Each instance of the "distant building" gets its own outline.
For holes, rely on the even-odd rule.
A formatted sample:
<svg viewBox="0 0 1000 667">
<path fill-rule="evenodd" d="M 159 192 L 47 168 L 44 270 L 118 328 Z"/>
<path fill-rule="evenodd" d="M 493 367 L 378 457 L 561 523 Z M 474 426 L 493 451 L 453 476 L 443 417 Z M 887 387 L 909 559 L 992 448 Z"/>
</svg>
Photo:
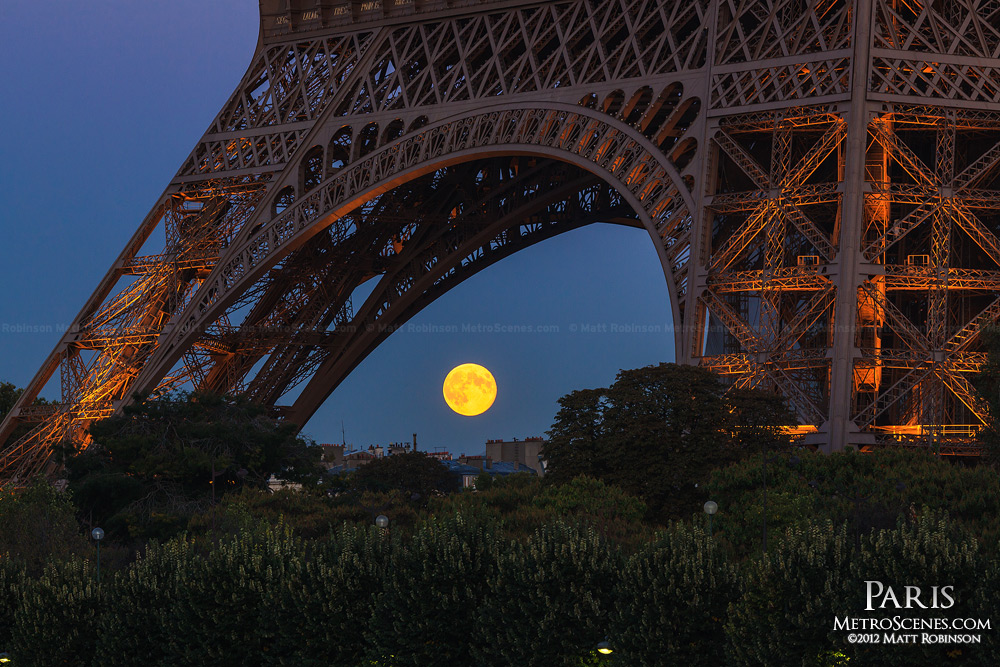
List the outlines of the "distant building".
<svg viewBox="0 0 1000 667">
<path fill-rule="evenodd" d="M 393 442 L 386 445 L 384 449 L 380 446 L 370 445 L 369 450 L 376 454 L 377 459 L 386 456 L 390 456 L 405 453 L 411 451 L 417 451 L 417 435 L 415 432 L 412 437 L 412 443 L 400 442 Z"/>
<path fill-rule="evenodd" d="M 323 452 L 322 462 L 328 469 L 335 466 L 342 466 L 344 462 L 345 445 L 341 444 L 320 444 Z"/>
<path fill-rule="evenodd" d="M 525 465 L 515 462 L 495 462 L 487 456 L 467 456 L 463 454 L 456 460 L 441 461 L 448 467 L 450 472 L 460 477 L 463 488 L 474 488 L 475 479 L 484 472 L 494 477 L 504 477 L 508 475 L 519 473 L 536 474 L 535 470 Z"/>
<path fill-rule="evenodd" d="M 301 483 L 296 482 L 292 482 L 277 478 L 276 475 L 272 474 L 267 481 L 268 491 L 271 493 L 284 489 L 298 491 L 302 489 Z"/>
<path fill-rule="evenodd" d="M 456 460 L 441 461 L 448 467 L 450 473 L 456 476 L 460 479 L 462 488 L 474 488 L 474 483 L 477 476 L 481 474 L 481 470 L 472 466 L 466 465 Z"/>
<path fill-rule="evenodd" d="M 539 476 L 544 475 L 544 468 L 539 458 L 546 440 L 540 437 L 530 437 L 523 440 L 514 439 L 510 441 L 505 441 L 500 439 L 488 440 L 486 444 L 486 456 L 498 462 L 520 463 L 532 469 Z"/>
<path fill-rule="evenodd" d="M 390 443 L 386 448 L 388 456 L 397 455 L 405 453 L 411 451 L 410 445 L 406 443 Z"/>
<path fill-rule="evenodd" d="M 492 457 L 480 455 L 468 456 L 461 454 L 458 460 L 460 464 L 476 468 L 481 471 L 488 470 L 492 467 Z"/>
<path fill-rule="evenodd" d="M 376 459 L 376 457 L 373 452 L 363 451 L 346 452 L 344 456 L 343 471 L 352 471 Z"/>
<path fill-rule="evenodd" d="M 390 456 L 397 455 L 417 450 L 417 434 L 413 433 L 412 442 L 393 442 L 384 446 L 372 444 L 365 449 L 352 450 L 343 444 L 322 444 L 323 454 L 322 462 L 332 476 L 350 472 L 372 461 Z M 437 452 L 426 452 L 428 456 L 441 460 L 452 460 L 449 452 L 435 451 Z"/>
<path fill-rule="evenodd" d="M 435 451 L 431 452 L 426 452 L 427 456 L 434 458 L 440 461 L 451 461 L 452 457 L 451 453 L 443 450 L 443 448 L 439 448 Z"/>
<path fill-rule="evenodd" d="M 536 471 L 532 468 L 523 464 L 515 462 L 510 462 L 494 461 L 487 472 L 494 476 L 503 477 L 513 474 L 522 473 L 537 475 Z"/>
</svg>

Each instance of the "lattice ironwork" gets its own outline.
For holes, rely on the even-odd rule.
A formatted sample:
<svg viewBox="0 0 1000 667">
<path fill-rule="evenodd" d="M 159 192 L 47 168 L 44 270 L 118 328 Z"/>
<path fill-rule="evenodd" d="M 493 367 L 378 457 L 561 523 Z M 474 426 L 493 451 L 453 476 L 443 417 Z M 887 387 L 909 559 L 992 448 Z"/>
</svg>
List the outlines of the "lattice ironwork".
<svg viewBox="0 0 1000 667">
<path fill-rule="evenodd" d="M 301 424 L 357 364 L 402 323 L 467 276 L 536 241 L 599 220 L 644 227 L 654 241 L 671 295 L 678 361 L 711 366 L 740 386 L 767 386 L 786 395 L 808 440 L 830 451 L 849 446 L 931 446 L 956 454 L 972 453 L 975 427 L 989 416 L 968 380 L 983 362 L 979 334 L 1000 317 L 1000 115 L 991 108 L 1000 98 L 1000 40 L 993 2 L 915 3 L 898 0 L 696 0 L 680 3 L 633 0 L 339 2 L 262 0 L 260 41 L 246 75 L 0 427 L 0 476 L 10 482 L 47 469 L 50 447 L 68 438 L 86 444 L 86 425 L 123 407 L 134 393 L 190 386 L 243 393 Z M 63 397 L 57 405 L 30 405 L 57 372 Z M 359 284 L 377 285 L 363 300 L 351 298 Z M 32 425 L 26 437 L 8 441 L 18 424 Z M 161 233 L 162 251 L 140 254 Z"/>
</svg>

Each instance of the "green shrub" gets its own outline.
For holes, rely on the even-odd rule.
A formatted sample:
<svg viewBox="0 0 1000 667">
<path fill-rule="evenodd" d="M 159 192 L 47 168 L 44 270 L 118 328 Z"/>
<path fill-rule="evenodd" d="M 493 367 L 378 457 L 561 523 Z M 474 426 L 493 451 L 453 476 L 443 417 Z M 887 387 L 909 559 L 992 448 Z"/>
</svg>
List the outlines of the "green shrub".
<svg viewBox="0 0 1000 667">
<path fill-rule="evenodd" d="M 851 574 L 850 563 L 855 557 L 845 526 L 835 530 L 831 522 L 788 528 L 784 535 L 772 542 L 767 553 L 748 562 L 741 568 L 738 594 L 729 610 L 725 630 L 729 653 L 734 664 L 767 666 L 776 665 L 821 667 L 830 651 L 846 645 L 846 637 L 833 635 L 834 616 L 860 611 L 853 604 L 863 592 Z"/>
<path fill-rule="evenodd" d="M 976 540 L 966 535 L 939 512 L 926 511 L 890 530 L 879 530 L 862 537 L 860 544 L 850 537 L 845 524 L 835 530 L 830 522 L 789 528 L 781 539 L 774 541 L 765 557 L 754 558 L 743 567 L 739 594 L 730 608 L 725 628 L 731 660 L 738 665 L 804 665 L 820 667 L 839 665 L 928 667 L 951 664 L 994 665 L 1000 662 L 997 639 L 990 630 L 982 633 L 981 645 L 927 644 L 850 644 L 847 631 L 834 629 L 835 618 L 968 618 L 995 619 L 1000 608 L 996 601 L 997 569 L 991 558 L 985 558 Z M 893 605 L 866 611 L 866 581 L 877 581 L 896 590 L 902 604 L 905 586 L 919 586 L 927 597 L 932 586 L 953 585 L 957 604 L 949 609 L 898 609 Z"/>
<path fill-rule="evenodd" d="M 76 519 L 76 508 L 69 493 L 59 491 L 42 478 L 34 478 L 26 488 L 16 492 L 0 493 L 0 558 L 5 557 L 22 562 L 32 574 L 39 574 L 46 564 L 53 560 L 65 560 L 75 556 L 87 555 L 92 548 L 84 537 Z"/>
<path fill-rule="evenodd" d="M 947 519 L 944 512 L 926 510 L 896 530 L 876 532 L 866 537 L 862 544 L 860 558 L 852 560 L 851 569 L 860 588 L 852 593 L 856 601 L 854 609 L 863 609 L 864 581 L 879 581 L 892 588 L 902 597 L 905 585 L 919 586 L 926 601 L 933 586 L 952 585 L 955 605 L 947 610 L 911 608 L 897 611 L 892 605 L 868 613 L 880 617 L 890 617 L 896 614 L 919 618 L 971 618 L 994 619 L 1000 618 L 995 575 L 996 566 L 992 559 L 984 556 L 977 541 Z M 1000 641 L 995 630 L 982 632 L 982 645 L 959 646 L 946 644 L 890 645 L 858 645 L 844 651 L 852 658 L 852 664 L 928 667 L 951 664 L 976 665 L 1000 665 Z"/>
<path fill-rule="evenodd" d="M 894 528 L 901 517 L 911 517 L 923 507 L 945 510 L 954 522 L 984 539 L 985 544 L 996 545 L 1000 532 L 1000 477 L 995 470 L 985 466 L 967 466 L 922 452 L 883 450 L 868 455 L 848 452 L 829 455 L 805 452 L 776 455 L 767 466 L 767 524 L 769 533 L 780 535 L 789 527 L 802 526 L 817 519 L 828 519 L 836 525 L 847 522 L 849 532 L 856 540 L 869 532 Z M 761 550 L 763 526 L 763 462 L 760 454 L 742 462 L 714 471 L 707 487 L 708 496 L 720 504 L 715 524 L 719 538 L 733 546 L 740 555 Z"/>
<path fill-rule="evenodd" d="M 20 603 L 19 596 L 26 575 L 23 566 L 5 557 L 0 557 L 0 652 L 7 650 L 11 647 L 14 629 L 14 613 Z"/>
<path fill-rule="evenodd" d="M 371 526 L 343 525 L 330 539 L 314 545 L 315 550 L 302 568 L 281 583 L 282 592 L 275 612 L 278 619 L 279 648 L 281 654 L 290 657 L 284 664 L 321 667 L 353 667 L 366 664 L 365 659 L 372 651 L 367 639 L 374 616 L 376 604 L 383 589 L 392 554 L 399 549 L 397 535 Z"/>
<path fill-rule="evenodd" d="M 94 653 L 103 614 L 107 611 L 104 592 L 96 580 L 96 574 L 90 561 L 78 560 L 50 563 L 38 578 L 26 578 L 16 590 L 10 651 L 14 664 L 35 665 L 79 664 L 89 662 Z"/>
<path fill-rule="evenodd" d="M 384 580 L 384 590 L 378 597 L 367 638 L 372 650 L 372 659 L 402 667 L 425 667 L 437 665 L 472 665 L 471 646 L 481 637 L 483 629 L 475 623 L 475 610 L 486 597 L 490 580 L 496 575 L 496 557 L 503 548 L 494 526 L 473 514 L 457 514 L 450 517 L 433 517 L 421 525 L 409 542 L 393 551 L 391 564 Z"/>
<path fill-rule="evenodd" d="M 594 648 L 608 633 L 608 618 L 614 604 L 613 587 L 621 567 L 619 553 L 593 528 L 558 521 L 540 529 L 525 543 L 515 542 L 498 554 L 496 576 L 490 580 L 489 590 L 479 604 L 477 639 L 471 642 L 475 664 L 492 664 L 538 666 L 566 666 L 577 665 L 592 654 Z"/>
<path fill-rule="evenodd" d="M 619 663 L 638 667 L 668 664 L 713 667 L 725 664 L 724 624 L 727 608 L 737 591 L 737 570 L 727 559 L 724 550 L 700 528 L 676 524 L 643 547 L 630 558 L 620 574 L 611 626 L 611 636 Z"/>
<path fill-rule="evenodd" d="M 198 569 L 196 552 L 191 541 L 182 536 L 163 545 L 151 544 L 144 556 L 139 558 L 132 566 L 105 583 L 108 588 L 108 607 L 112 612 L 104 616 L 99 627 L 99 640 L 96 648 L 97 664 L 126 667 L 135 664 L 135 656 L 143 656 L 144 661 L 154 664 L 169 662 L 177 655 L 176 645 L 181 642 L 173 635 L 179 606 Z"/>
</svg>

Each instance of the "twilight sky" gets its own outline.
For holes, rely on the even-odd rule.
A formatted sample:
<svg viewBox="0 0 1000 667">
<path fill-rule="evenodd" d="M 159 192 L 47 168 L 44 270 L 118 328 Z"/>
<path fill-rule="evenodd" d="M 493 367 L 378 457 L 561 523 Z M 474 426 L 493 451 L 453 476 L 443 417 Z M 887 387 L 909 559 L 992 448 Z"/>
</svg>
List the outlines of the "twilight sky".
<svg viewBox="0 0 1000 667">
<path fill-rule="evenodd" d="M 0 0 L 0 53 L 2 72 L 0 167 L 0 280 L 5 288 L 0 301 L 0 380 L 27 384 L 128 239 L 243 76 L 256 43 L 258 14 L 256 0 L 104 0 L 74 1 Z M 424 310 L 374 352 L 331 397 L 303 430 L 319 442 L 340 442 L 342 420 L 348 442 L 357 446 L 409 439 L 416 431 L 421 449 L 444 447 L 454 453 L 482 453 L 486 439 L 542 435 L 551 425 L 559 397 L 573 389 L 608 385 L 618 370 L 673 360 L 668 294 L 653 246 L 646 232 L 607 225 L 593 225 L 538 244 L 479 273 Z M 476 362 L 492 370 L 499 387 L 498 399 L 487 414 L 471 418 L 452 413 L 442 398 L 441 385 L 448 370 L 462 362 Z M 557 328 L 550 333 L 461 333 L 464 324 L 485 330 L 494 325 Z M 616 325 L 658 328 L 660 333 L 612 333 Z M 43 395 L 58 400 L 58 374 Z M 431 333 L 429 328 L 456 326 L 458 333 Z"/>
</svg>

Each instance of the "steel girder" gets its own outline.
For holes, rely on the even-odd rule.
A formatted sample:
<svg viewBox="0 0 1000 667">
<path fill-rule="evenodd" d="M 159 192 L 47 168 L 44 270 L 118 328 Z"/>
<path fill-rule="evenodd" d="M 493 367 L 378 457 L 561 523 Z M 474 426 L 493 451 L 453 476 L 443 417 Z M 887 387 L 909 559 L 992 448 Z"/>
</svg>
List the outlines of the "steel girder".
<svg viewBox="0 0 1000 667">
<path fill-rule="evenodd" d="M 436 0 L 356 3 L 262 0 L 259 46 L 242 81 L 0 427 L 0 443 L 21 423 L 34 430 L 0 450 L 0 475 L 8 482 L 44 470 L 51 446 L 69 438 L 85 445 L 87 424 L 122 408 L 134 394 L 187 385 L 243 393 L 271 407 L 302 382 L 306 389 L 281 413 L 301 422 L 390 331 L 463 277 L 535 240 L 600 219 L 645 226 L 657 249 L 672 299 L 678 361 L 715 367 L 740 386 L 766 386 L 784 392 L 815 443 L 825 448 L 941 443 L 967 454 L 969 437 L 987 413 L 967 380 L 982 362 L 977 336 L 1000 316 L 996 294 L 1000 265 L 1000 186 L 1000 40 L 993 2 L 914 3 L 895 0 L 696 0 L 679 4 L 645 0 L 483 1 L 460 4 Z M 63 400 L 52 407 L 30 405 L 58 370 Z M 356 312 L 350 293 L 368 279 L 379 285 Z M 164 235 L 162 253 L 139 255 L 154 233 Z"/>
</svg>

